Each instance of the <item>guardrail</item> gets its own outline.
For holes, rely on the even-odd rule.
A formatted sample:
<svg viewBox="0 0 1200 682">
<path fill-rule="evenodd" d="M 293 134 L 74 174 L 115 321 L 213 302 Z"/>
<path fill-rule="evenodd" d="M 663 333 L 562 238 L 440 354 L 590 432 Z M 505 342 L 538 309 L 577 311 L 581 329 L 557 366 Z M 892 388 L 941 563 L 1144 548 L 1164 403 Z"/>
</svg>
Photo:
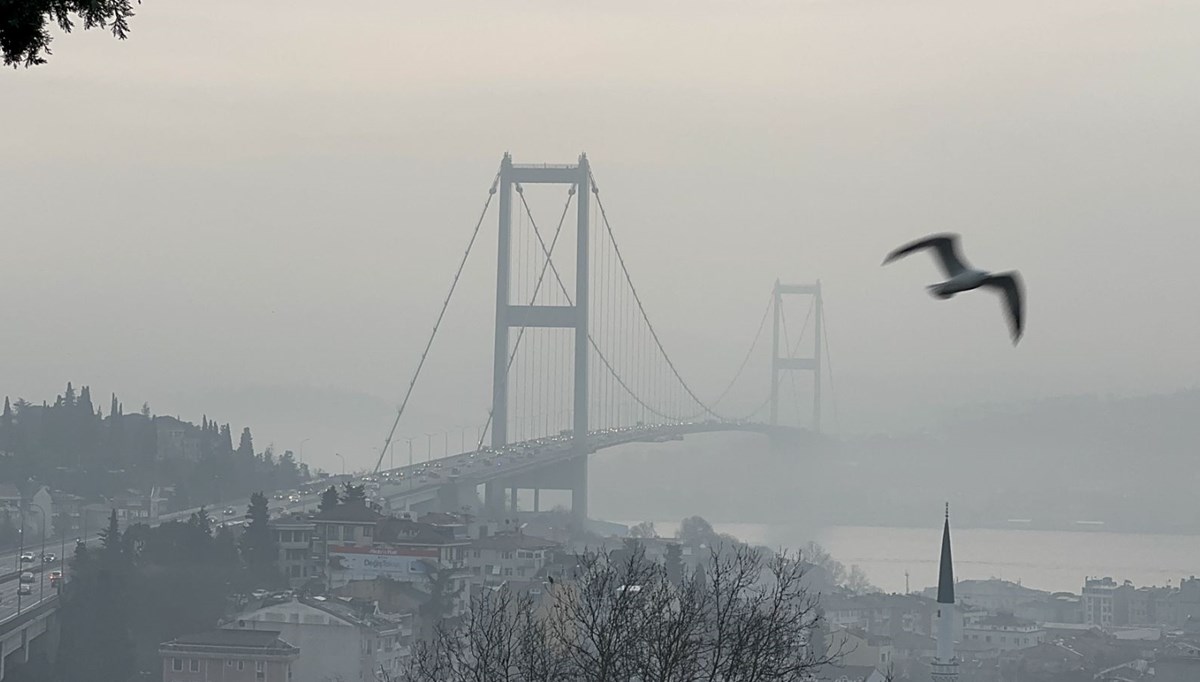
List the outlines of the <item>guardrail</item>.
<svg viewBox="0 0 1200 682">
<path fill-rule="evenodd" d="M 29 622 L 52 610 L 56 609 L 59 596 L 57 593 L 53 593 L 34 605 L 0 620 L 0 635 L 4 634 Z"/>
</svg>

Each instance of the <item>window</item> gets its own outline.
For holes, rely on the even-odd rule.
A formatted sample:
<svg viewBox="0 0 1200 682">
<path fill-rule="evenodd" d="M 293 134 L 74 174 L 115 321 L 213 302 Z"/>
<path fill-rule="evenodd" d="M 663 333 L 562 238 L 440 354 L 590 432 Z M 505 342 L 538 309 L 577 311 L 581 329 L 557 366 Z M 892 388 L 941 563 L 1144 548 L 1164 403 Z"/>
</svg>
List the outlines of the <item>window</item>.
<svg viewBox="0 0 1200 682">
<path fill-rule="evenodd" d="M 199 672 L 200 668 L 200 663 L 199 659 L 189 659 L 189 666 L 190 672 Z"/>
<path fill-rule="evenodd" d="M 365 526 L 363 529 L 363 537 L 368 538 L 373 537 L 373 527 L 369 526 Z"/>
<path fill-rule="evenodd" d="M 244 666 L 245 662 L 240 660 L 237 663 L 237 669 L 240 671 L 244 670 Z"/>
<path fill-rule="evenodd" d="M 183 670 L 183 664 L 182 659 L 178 658 L 172 658 L 172 669 L 177 672 Z"/>
<path fill-rule="evenodd" d="M 477 550 L 473 550 L 473 558 L 480 558 L 481 555 L 480 550 L 476 549 Z"/>
<path fill-rule="evenodd" d="M 234 664 L 234 660 L 232 659 L 227 659 L 226 662 L 226 666 L 231 668 Z"/>
<path fill-rule="evenodd" d="M 265 668 L 265 663 L 262 661 L 256 661 L 255 665 L 256 667 L 256 672 L 263 672 Z"/>
</svg>

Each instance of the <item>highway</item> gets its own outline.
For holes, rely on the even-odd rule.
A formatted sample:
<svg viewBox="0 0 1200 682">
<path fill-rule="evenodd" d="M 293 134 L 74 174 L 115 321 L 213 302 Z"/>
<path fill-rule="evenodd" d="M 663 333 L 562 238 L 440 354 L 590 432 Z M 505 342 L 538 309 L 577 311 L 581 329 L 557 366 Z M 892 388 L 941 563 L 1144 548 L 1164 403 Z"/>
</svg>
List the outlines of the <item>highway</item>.
<svg viewBox="0 0 1200 682">
<path fill-rule="evenodd" d="M 356 484 L 375 483 L 379 485 L 378 497 L 401 501 L 405 496 L 425 494 L 453 480 L 471 484 L 480 484 L 492 479 L 506 477 L 577 456 L 577 450 L 570 435 L 559 435 L 509 445 L 499 449 L 485 448 L 382 471 L 376 475 L 362 475 L 352 478 Z M 752 423 L 705 421 L 599 430 L 589 433 L 587 452 L 635 442 L 658 442 L 680 439 L 687 435 L 716 431 L 791 432 L 798 430 Z M 215 523 L 223 525 L 244 524 L 248 499 L 242 498 L 205 506 Z M 276 492 L 267 497 L 272 518 L 296 512 L 316 510 L 321 495 L 317 493 L 296 496 L 296 500 L 276 499 Z M 0 624 L 17 613 L 19 581 L 14 576 L 0 583 Z M 0 553 L 0 576 L 17 570 L 18 551 Z M 21 611 L 39 603 L 42 585 L 40 576 L 33 586 L 33 594 L 20 597 Z M 186 519 L 200 508 L 196 507 L 160 516 L 160 523 Z M 59 561 L 50 568 L 62 568 L 63 543 L 57 539 L 47 541 L 46 551 L 59 555 Z M 74 553 L 74 538 L 66 541 L 66 557 Z M 39 554 L 42 545 L 38 542 L 24 550 Z M 52 593 L 47 573 L 44 595 L 49 597 Z M 89 534 L 88 545 L 98 542 L 99 534 Z M 225 508 L 233 508 L 234 514 L 224 515 Z"/>
<path fill-rule="evenodd" d="M 578 452 L 570 435 L 559 435 L 516 443 L 497 449 L 489 448 L 447 456 L 383 471 L 376 475 L 355 476 L 354 484 L 374 483 L 379 485 L 377 496 L 392 500 L 427 493 L 453 480 L 477 484 L 534 469 L 577 456 Z M 711 420 L 703 422 L 691 422 L 596 430 L 589 434 L 587 452 L 635 442 L 659 442 L 682 439 L 685 435 L 721 431 L 747 431 L 763 433 L 784 432 L 794 436 L 801 430 L 788 427 L 774 427 L 742 421 L 728 422 Z M 298 502 L 288 503 L 272 500 L 269 506 L 285 513 L 314 509 L 319 502 L 319 494 L 301 496 Z"/>
</svg>

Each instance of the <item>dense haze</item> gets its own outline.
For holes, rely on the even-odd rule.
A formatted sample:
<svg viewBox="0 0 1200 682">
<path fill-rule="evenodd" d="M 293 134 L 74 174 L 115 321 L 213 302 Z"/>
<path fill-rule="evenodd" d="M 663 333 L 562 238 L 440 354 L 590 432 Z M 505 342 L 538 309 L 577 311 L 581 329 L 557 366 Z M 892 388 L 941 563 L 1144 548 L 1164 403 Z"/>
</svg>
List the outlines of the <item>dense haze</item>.
<svg viewBox="0 0 1200 682">
<path fill-rule="evenodd" d="M 351 12 L 336 4 L 215 1 L 143 4 L 126 43 L 93 31 L 58 40 L 49 65 L 1 73 L 5 297 L 0 362 L 5 391 L 40 403 L 70 380 L 197 422 L 202 412 L 254 428 L 257 442 L 305 451 L 315 465 L 369 466 L 403 391 L 502 152 L 526 162 L 570 161 L 587 151 L 629 265 L 668 348 L 705 397 L 720 391 L 749 342 L 774 279 L 824 282 L 840 431 L 852 435 L 934 428 L 964 403 L 1022 403 L 1072 393 L 1131 396 L 1193 387 L 1199 371 L 1200 319 L 1196 317 L 1197 134 L 1200 6 L 1162 2 L 920 2 L 606 3 L 589 7 L 538 3 L 359 3 Z M 484 421 L 489 394 L 496 228 L 490 219 L 401 433 L 415 434 Z M 1013 349 L 995 297 L 975 294 L 935 303 L 921 289 L 940 275 L 924 256 L 880 269 L 881 256 L 899 242 L 939 229 L 963 232 L 966 256 L 983 268 L 1022 270 L 1030 296 L 1026 338 Z M 764 385 L 736 399 L 756 404 Z"/>
</svg>

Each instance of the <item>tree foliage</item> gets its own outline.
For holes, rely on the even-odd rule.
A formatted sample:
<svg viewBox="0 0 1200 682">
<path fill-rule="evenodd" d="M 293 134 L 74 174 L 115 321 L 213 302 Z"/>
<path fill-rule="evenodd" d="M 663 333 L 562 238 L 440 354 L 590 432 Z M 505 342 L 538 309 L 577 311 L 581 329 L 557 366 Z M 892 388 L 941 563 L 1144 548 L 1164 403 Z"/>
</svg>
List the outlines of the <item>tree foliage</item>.
<svg viewBox="0 0 1200 682">
<path fill-rule="evenodd" d="M 263 585 L 274 585 L 279 583 L 281 576 L 278 570 L 278 547 L 269 525 L 268 501 L 264 493 L 256 492 L 251 497 L 246 515 L 247 525 L 241 539 L 243 556 L 251 577 Z"/>
<path fill-rule="evenodd" d="M 629 531 L 629 536 L 633 538 L 655 538 L 659 537 L 653 522 L 648 521 L 644 521 L 631 527 Z"/>
<path fill-rule="evenodd" d="M 365 485 L 354 485 L 349 481 L 345 481 L 341 497 L 341 503 L 347 506 L 366 507 L 366 502 Z"/>
<path fill-rule="evenodd" d="M 331 486 L 323 491 L 320 498 L 318 509 L 319 512 L 329 511 L 339 506 L 341 499 L 338 491 L 335 486 Z"/>
<path fill-rule="evenodd" d="M 104 532 L 104 545 L 98 552 L 78 545 L 70 570 L 71 579 L 65 584 L 61 614 L 62 642 L 60 650 L 71 654 L 58 657 L 55 679 L 64 682 L 128 682 L 135 674 L 156 670 L 160 665 L 156 647 L 162 642 L 187 633 L 210 629 L 225 613 L 227 596 L 251 583 L 226 527 L 213 534 L 204 514 L 197 512 L 187 521 L 173 521 L 154 527 L 136 524 L 122 532 L 111 524 Z"/>
<path fill-rule="evenodd" d="M 123 496 L 131 488 L 148 491 L 154 486 L 175 486 L 177 503 L 184 508 L 215 500 L 239 497 L 260 489 L 287 489 L 297 487 L 309 478 L 306 469 L 287 453 L 271 462 L 253 451 L 253 439 L 248 429 L 243 429 L 242 448 L 233 449 L 230 425 L 221 425 L 205 416 L 200 426 L 173 417 L 139 413 L 125 414 L 121 402 L 112 394 L 106 416 L 93 404 L 89 387 L 68 386 L 51 404 L 34 405 L 22 399 L 8 400 L 0 418 L 0 453 L 0 481 L 23 485 L 30 480 L 89 499 Z M 158 434 L 164 425 L 180 437 L 161 440 Z"/>
</svg>

